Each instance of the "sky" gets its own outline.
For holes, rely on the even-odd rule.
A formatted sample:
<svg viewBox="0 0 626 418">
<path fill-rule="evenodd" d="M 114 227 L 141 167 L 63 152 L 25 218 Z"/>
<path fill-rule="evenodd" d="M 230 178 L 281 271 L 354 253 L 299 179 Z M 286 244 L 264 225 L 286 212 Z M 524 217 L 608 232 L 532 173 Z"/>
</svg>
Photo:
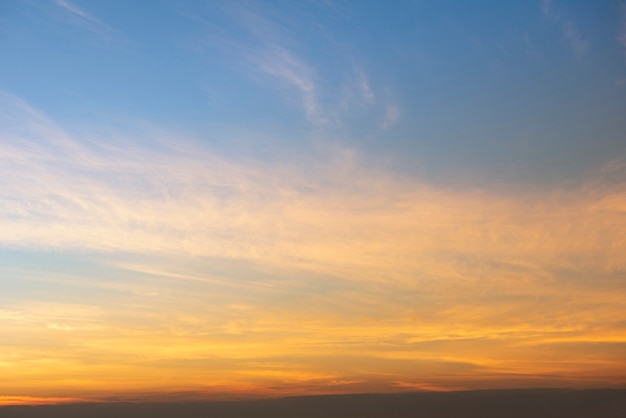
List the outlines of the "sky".
<svg viewBox="0 0 626 418">
<path fill-rule="evenodd" d="M 566 388 L 626 388 L 626 2 L 608 0 L 478 1 L 169 1 L 5 0 L 0 2 L 0 404 L 100 400 L 226 399 L 318 394 L 553 387 Z"/>
</svg>

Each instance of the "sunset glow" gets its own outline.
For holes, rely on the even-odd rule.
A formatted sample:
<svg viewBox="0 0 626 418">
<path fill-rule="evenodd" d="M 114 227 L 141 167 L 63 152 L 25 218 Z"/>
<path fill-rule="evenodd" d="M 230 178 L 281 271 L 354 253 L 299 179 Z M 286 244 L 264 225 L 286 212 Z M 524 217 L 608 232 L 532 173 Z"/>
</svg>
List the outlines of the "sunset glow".
<svg viewBox="0 0 626 418">
<path fill-rule="evenodd" d="M 155 400 L 250 399 L 290 395 L 518 388 L 626 388 L 626 6 L 617 2 L 362 2 L 233 2 L 15 1 L 0 4 L 0 290 L 0 405 Z"/>
</svg>

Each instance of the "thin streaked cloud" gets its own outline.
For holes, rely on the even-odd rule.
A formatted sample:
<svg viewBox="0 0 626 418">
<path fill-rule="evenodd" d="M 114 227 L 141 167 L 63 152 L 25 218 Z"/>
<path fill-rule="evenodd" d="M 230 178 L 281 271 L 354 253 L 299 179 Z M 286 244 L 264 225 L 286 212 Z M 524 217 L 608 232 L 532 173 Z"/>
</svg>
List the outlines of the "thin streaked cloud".
<svg viewBox="0 0 626 418">
<path fill-rule="evenodd" d="M 353 65 L 354 68 L 348 74 L 342 82 L 338 113 L 342 115 L 351 114 L 356 109 L 360 111 L 369 110 L 375 106 L 378 98 L 373 88 L 364 68 L 360 66 Z"/>
<path fill-rule="evenodd" d="M 9 7 L 0 43 L 7 66 L 0 66 L 0 107 L 0 393 L 0 404 L 85 400 L 229 399 L 303 394 L 546 387 L 624 387 L 625 379 L 626 165 L 622 93 L 606 75 L 623 74 L 624 31 L 599 19 L 615 11 L 615 6 L 547 1 L 442 5 L 436 2 L 364 2 L 358 6 L 305 2 L 178 2 L 167 0 L 130 6 L 122 2 L 20 1 Z M 139 42 L 118 42 L 126 32 Z"/>
<path fill-rule="evenodd" d="M 543 0 L 541 3 L 541 9 L 544 15 L 548 16 L 551 12 L 552 6 L 552 0 Z"/>
<path fill-rule="evenodd" d="M 307 65 L 283 47 L 276 45 L 265 47 L 263 51 L 253 53 L 250 58 L 253 63 L 263 72 L 271 76 L 296 91 L 307 119 L 312 123 L 316 125 L 322 125 L 328 123 L 328 119 L 324 115 L 324 113 L 320 106 L 318 98 L 318 89 L 314 80 L 314 71 Z"/>
<path fill-rule="evenodd" d="M 81 26 L 108 38 L 118 33 L 118 31 L 86 11 L 80 8 L 67 0 L 55 0 L 55 4 L 61 8 L 69 14 L 77 19 Z"/>
<path fill-rule="evenodd" d="M 251 37 L 255 46 L 250 48 L 249 44 L 244 43 L 227 35 L 222 40 L 227 44 L 232 44 L 244 60 L 250 62 L 255 70 L 273 79 L 278 84 L 279 89 L 287 92 L 287 97 L 294 96 L 308 121 L 315 125 L 323 125 L 329 123 L 327 112 L 319 102 L 319 89 L 316 70 L 295 49 L 295 34 L 285 25 L 266 18 L 261 11 L 255 11 L 235 6 L 226 8 L 226 12 L 247 36 Z"/>
<path fill-rule="evenodd" d="M 619 32 L 617 36 L 617 41 L 621 44 L 624 49 L 624 53 L 626 54 L 626 4 L 622 4 L 620 8 L 621 16 L 621 18 Z"/>
<path fill-rule="evenodd" d="M 612 228 L 601 221 L 605 215 L 619 209 L 625 198 L 617 185 L 600 193 L 582 188 L 570 194 L 541 196 L 520 199 L 484 192 L 454 194 L 419 181 L 403 179 L 382 171 L 366 170 L 352 153 L 333 155 L 326 164 L 311 159 L 297 166 L 269 167 L 231 162 L 178 138 L 175 146 L 152 150 L 133 145 L 123 147 L 109 143 L 106 148 L 91 149 L 81 145 L 59 127 L 39 124 L 34 142 L 17 131 L 3 134 L 2 242 L 7 246 L 45 248 L 82 248 L 100 251 L 145 251 L 157 253 L 186 254 L 253 260 L 279 265 L 290 265 L 346 277 L 351 268 L 365 269 L 364 276 L 379 280 L 406 280 L 416 272 L 433 269 L 433 273 L 453 278 L 464 264 L 458 265 L 454 274 L 449 276 L 444 266 L 448 257 L 492 259 L 537 269 L 546 266 L 572 268 L 591 262 L 586 268 L 610 271 L 624 267 L 619 255 L 625 242 Z M 505 246 L 509 235 L 518 238 Z M 393 263 L 383 261 L 393 254 Z M 555 212 L 561 214 L 557 219 L 549 214 Z"/>
<path fill-rule="evenodd" d="M 618 33 L 616 37 L 617 42 L 622 46 L 624 58 L 624 62 L 626 62 L 626 4 L 621 4 L 620 10 L 621 14 L 621 18 Z M 616 83 L 621 86 L 626 86 L 626 77 L 621 77 L 623 78 L 618 79 Z"/>
<path fill-rule="evenodd" d="M 389 108 L 376 94 L 377 88 L 368 77 L 367 70 L 363 65 L 357 65 L 341 51 L 329 40 L 327 53 L 335 59 L 335 64 L 341 68 L 342 79 L 336 80 L 335 70 L 309 59 L 296 25 L 276 10 L 269 11 L 261 8 L 247 9 L 231 5 L 220 12 L 227 14 L 238 30 L 219 28 L 199 16 L 187 16 L 191 20 L 200 22 L 206 30 L 205 37 L 201 44 L 224 51 L 230 60 L 239 61 L 250 65 L 235 64 L 236 70 L 247 72 L 260 86 L 274 88 L 289 106 L 299 108 L 308 122 L 317 127 L 337 127 L 343 125 L 349 117 L 359 113 L 375 119 L 383 118 L 390 125 L 392 120 L 387 113 Z M 323 29 L 315 27 L 316 35 L 323 39 L 326 35 Z M 272 15 L 272 20 L 266 15 Z"/>
<path fill-rule="evenodd" d="M 578 60 L 580 60 L 586 55 L 590 48 L 590 43 L 582 34 L 577 26 L 573 21 L 569 20 L 564 20 L 562 23 L 562 27 L 563 33 L 565 37 L 568 41 L 573 52 Z"/>
<path fill-rule="evenodd" d="M 375 100 L 375 96 L 370 85 L 370 83 L 365 73 L 362 69 L 357 69 L 355 76 L 355 82 L 358 88 L 359 93 L 361 98 L 366 102 L 370 104 L 373 104 Z"/>
<path fill-rule="evenodd" d="M 385 109 L 385 111 L 382 123 L 383 128 L 388 128 L 392 127 L 397 124 L 400 119 L 401 115 L 400 108 L 396 105 L 392 104 L 388 104 Z"/>
<path fill-rule="evenodd" d="M 86 20 L 99 25 L 104 25 L 100 21 L 96 19 L 89 14 L 67 1 L 65 0 L 55 0 L 55 3 L 66 10 L 72 14 L 76 15 Z"/>
<path fill-rule="evenodd" d="M 541 4 L 541 9 L 544 15 L 553 20 L 555 24 L 559 27 L 562 33 L 563 37 L 567 42 L 571 50 L 574 54 L 577 60 L 582 60 L 590 50 L 591 44 L 587 37 L 582 33 L 576 22 L 569 17 L 555 6 L 553 0 L 544 0 Z"/>
</svg>

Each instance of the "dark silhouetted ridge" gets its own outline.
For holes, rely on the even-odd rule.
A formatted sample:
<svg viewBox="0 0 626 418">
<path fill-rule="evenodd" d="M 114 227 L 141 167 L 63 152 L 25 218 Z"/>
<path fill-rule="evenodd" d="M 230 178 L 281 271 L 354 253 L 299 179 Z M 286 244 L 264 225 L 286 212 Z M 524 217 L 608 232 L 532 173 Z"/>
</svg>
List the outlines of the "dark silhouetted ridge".
<svg viewBox="0 0 626 418">
<path fill-rule="evenodd" d="M 247 401 L 208 402 L 134 403 L 91 403 L 41 406 L 0 406 L 0 418 L 143 418 L 247 418 L 407 418 L 453 418 L 457 417 L 494 418 L 541 418 L 546 417 L 591 418 L 626 418 L 626 390 L 608 389 L 578 390 L 533 389 L 529 390 L 499 390 L 448 392 L 424 392 L 397 394 L 362 394 L 295 397 Z"/>
</svg>

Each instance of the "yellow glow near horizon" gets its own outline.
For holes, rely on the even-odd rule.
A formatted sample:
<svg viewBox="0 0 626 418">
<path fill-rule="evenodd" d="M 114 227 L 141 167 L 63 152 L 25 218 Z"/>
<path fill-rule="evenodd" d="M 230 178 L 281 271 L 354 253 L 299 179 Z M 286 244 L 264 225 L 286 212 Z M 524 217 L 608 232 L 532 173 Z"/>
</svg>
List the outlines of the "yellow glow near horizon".
<svg viewBox="0 0 626 418">
<path fill-rule="evenodd" d="M 1 267 L 15 297 L 0 304 L 0 392 L 4 403 L 38 403 L 80 400 L 258 397 L 297 394 L 530 387 L 622 387 L 626 385 L 625 333 L 626 195 L 620 185 L 609 185 L 602 170 L 576 189 L 512 194 L 496 190 L 457 191 L 363 166 L 354 154 L 338 152 L 328 162 L 308 161 L 308 167 L 273 167 L 227 161 L 182 141 L 165 152 L 111 147 L 107 153 L 94 153 L 44 124 L 37 125 L 62 156 L 50 156 L 21 145 L 19 138 L 0 145 L 0 156 L 9 154 L 12 165 L 0 166 L 0 176 L 15 178 L 7 193 L 23 197 L 5 204 L 20 217 L 0 217 L 0 243 L 28 261 Z M 45 253 L 50 260 L 29 263 L 33 252 Z"/>
</svg>

